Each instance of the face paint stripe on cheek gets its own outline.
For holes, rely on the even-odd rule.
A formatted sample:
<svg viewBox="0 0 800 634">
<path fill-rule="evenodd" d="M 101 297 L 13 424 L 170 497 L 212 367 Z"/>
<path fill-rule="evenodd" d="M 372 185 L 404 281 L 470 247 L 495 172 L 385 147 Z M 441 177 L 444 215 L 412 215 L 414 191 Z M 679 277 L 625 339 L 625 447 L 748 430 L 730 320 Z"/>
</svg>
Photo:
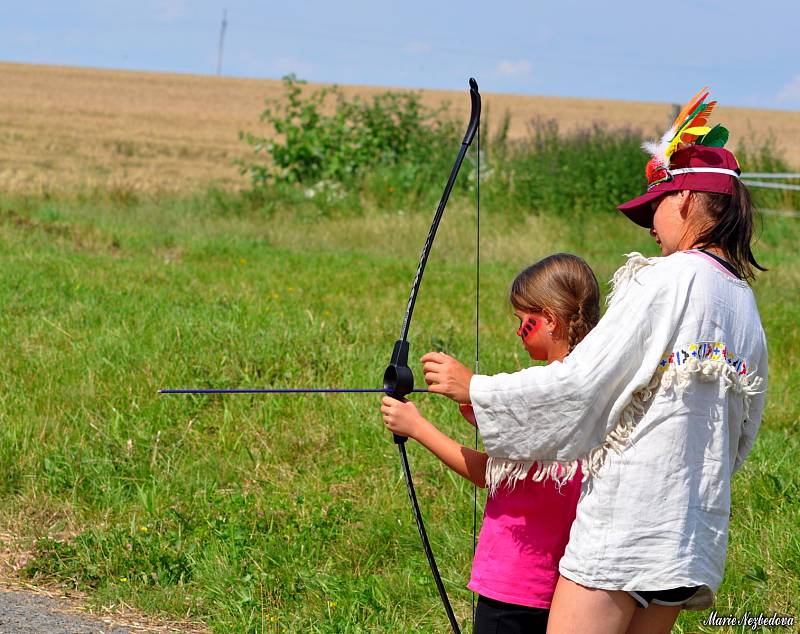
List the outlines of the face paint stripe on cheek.
<svg viewBox="0 0 800 634">
<path fill-rule="evenodd" d="M 528 337 L 538 331 L 541 327 L 541 323 L 529 316 L 527 316 L 518 330 L 517 333 L 521 338 L 524 343 L 528 343 Z"/>
</svg>

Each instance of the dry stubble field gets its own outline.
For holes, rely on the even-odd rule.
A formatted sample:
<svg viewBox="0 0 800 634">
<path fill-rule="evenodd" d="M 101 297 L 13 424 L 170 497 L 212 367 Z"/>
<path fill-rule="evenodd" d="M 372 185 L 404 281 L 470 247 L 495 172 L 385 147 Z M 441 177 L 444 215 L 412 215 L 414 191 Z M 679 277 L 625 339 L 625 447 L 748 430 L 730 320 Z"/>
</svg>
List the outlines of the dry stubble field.
<svg viewBox="0 0 800 634">
<path fill-rule="evenodd" d="M 233 188 L 245 183 L 234 165 L 235 158 L 247 155 L 250 149 L 237 138 L 240 130 L 256 130 L 264 99 L 282 95 L 281 81 L 0 63 L 0 187 L 7 192 L 65 192 L 94 188 L 157 192 L 179 192 L 205 188 L 210 184 Z M 555 118 L 564 131 L 599 121 L 612 126 L 627 125 L 654 133 L 669 117 L 672 105 L 660 104 L 492 94 L 484 94 L 485 124 L 495 129 L 506 109 L 511 113 L 510 137 L 524 138 L 534 117 Z M 716 118 L 736 132 L 731 145 L 757 131 L 761 136 L 780 129 L 780 148 L 791 165 L 800 167 L 800 112 L 755 110 L 721 107 Z M 454 116 L 466 117 L 469 104 L 465 92 L 422 90 L 424 103 L 435 106 L 449 100 Z M 343 87 L 345 93 L 367 96 L 384 92 L 385 88 Z"/>
</svg>

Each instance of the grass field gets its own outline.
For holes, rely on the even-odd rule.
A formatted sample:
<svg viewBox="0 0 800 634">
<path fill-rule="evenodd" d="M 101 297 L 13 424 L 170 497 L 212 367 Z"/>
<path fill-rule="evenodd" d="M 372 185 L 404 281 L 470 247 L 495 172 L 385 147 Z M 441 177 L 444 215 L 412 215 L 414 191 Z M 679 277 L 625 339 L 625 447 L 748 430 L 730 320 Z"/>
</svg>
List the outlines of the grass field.
<svg viewBox="0 0 800 634">
<path fill-rule="evenodd" d="M 396 450 L 380 421 L 378 395 L 302 396 L 158 396 L 159 388 L 356 386 L 378 388 L 396 338 L 437 193 L 422 188 L 413 203 L 389 192 L 353 191 L 337 202 L 306 198 L 299 189 L 267 189 L 259 201 L 237 191 L 245 182 L 232 163 L 249 150 L 238 138 L 239 130 L 254 129 L 265 98 L 282 94 L 280 82 L 0 64 L 0 267 L 0 330 L 4 338 L 0 370 L 0 540 L 6 560 L 28 584 L 85 591 L 95 607 L 126 605 L 165 621 L 203 622 L 214 632 L 447 632 L 447 626 L 411 516 Z M 727 574 L 715 608 L 721 614 L 800 613 L 800 475 L 794 463 L 800 447 L 798 320 L 800 313 L 800 225 L 796 218 L 765 216 L 755 253 L 769 269 L 754 285 L 770 345 L 770 390 L 763 427 L 753 453 L 736 479 Z M 609 212 L 557 215 L 517 202 L 511 215 L 500 191 L 484 211 L 481 229 L 481 372 L 517 370 L 527 364 L 505 293 L 517 270 L 552 251 L 580 253 L 606 281 L 632 249 L 655 255 L 655 246 L 645 232 Z M 412 360 L 435 347 L 470 363 L 475 349 L 474 211 L 458 186 L 434 246 L 410 332 Z M 408 444 L 412 468 L 435 554 L 460 621 L 469 623 L 471 595 L 466 589 L 472 548 L 472 489 L 417 446 Z M 490 131 L 506 108 L 512 112 L 511 138 L 523 138 L 532 117 L 557 117 L 563 130 L 596 120 L 654 130 L 670 113 L 669 105 L 485 95 Z M 781 125 L 781 147 L 790 163 L 800 166 L 800 113 L 720 109 L 718 118 L 737 130 Z M 420 395 L 419 407 L 447 431 L 471 444 L 472 432 L 446 400 Z M 699 625 L 706 613 L 682 615 L 676 632 L 743 632 Z M 464 93 L 424 92 L 425 104 L 451 99 L 454 117 L 464 115 Z M 374 94 L 384 89 L 346 87 L 346 94 Z"/>
<path fill-rule="evenodd" d="M 413 524 L 393 442 L 381 427 L 377 396 L 158 396 L 164 387 L 378 386 L 397 333 L 419 251 L 429 224 L 427 214 L 388 209 L 358 217 L 323 215 L 312 205 L 266 210 L 245 205 L 233 194 L 217 194 L 121 204 L 8 196 L 0 200 L 0 258 L 5 282 L 0 289 L 4 351 L 0 365 L 0 526 L 32 555 L 22 572 L 35 582 L 83 588 L 98 605 L 130 604 L 147 613 L 204 622 L 217 632 L 444 632 L 448 629 Z M 800 613 L 800 475 L 795 467 L 800 409 L 792 392 L 800 381 L 797 352 L 800 261 L 796 248 L 800 228 L 795 219 L 767 217 L 756 254 L 772 271 L 759 277 L 756 290 L 771 348 L 771 386 L 763 428 L 753 454 L 736 480 L 728 569 L 717 603 L 718 613 Z M 606 281 L 629 250 L 656 253 L 646 234 L 611 214 L 581 224 L 537 215 L 515 224 L 495 212 L 482 219 L 481 368 L 486 374 L 525 366 L 505 296 L 507 284 L 520 267 L 552 251 L 580 252 Z M 457 197 L 443 222 L 421 292 L 410 337 L 413 358 L 436 346 L 470 362 L 474 348 L 474 220 L 467 201 Z M 460 621 L 469 622 L 470 596 L 466 590 L 472 541 L 472 490 L 417 446 L 409 445 L 412 467 L 435 552 Z M 447 430 L 471 444 L 471 432 L 444 399 L 419 396 L 420 407 Z M 705 614 L 682 615 L 678 632 L 734 632 L 699 625 Z"/>
<path fill-rule="evenodd" d="M 257 124 L 265 99 L 283 95 L 281 81 L 255 80 L 0 63 L 0 188 L 5 192 L 46 193 L 89 191 L 100 188 L 122 198 L 146 192 L 182 192 L 205 189 L 212 183 L 229 189 L 245 183 L 233 163 L 250 151 L 238 138 L 239 131 L 269 132 Z M 659 136 L 671 113 L 671 104 L 661 104 L 506 95 L 485 93 L 483 125 L 493 134 L 507 110 L 511 115 L 509 138 L 526 138 L 534 118 L 556 119 L 564 132 L 600 121 L 614 127 L 626 125 Z M 800 169 L 800 112 L 752 110 L 720 106 L 714 118 L 734 130 L 731 147 L 773 136 L 789 164 Z M 465 91 L 422 91 L 423 102 L 433 107 L 449 100 L 454 117 L 465 120 L 469 106 Z M 367 87 L 344 87 L 344 94 L 370 96 L 386 90 Z"/>
</svg>

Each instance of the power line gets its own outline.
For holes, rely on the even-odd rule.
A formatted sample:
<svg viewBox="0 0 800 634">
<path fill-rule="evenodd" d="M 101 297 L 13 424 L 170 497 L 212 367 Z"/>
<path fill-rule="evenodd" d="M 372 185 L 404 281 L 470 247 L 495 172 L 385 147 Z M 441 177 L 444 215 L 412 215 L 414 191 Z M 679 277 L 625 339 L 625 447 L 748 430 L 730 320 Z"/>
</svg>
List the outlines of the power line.
<svg viewBox="0 0 800 634">
<path fill-rule="evenodd" d="M 221 73 L 222 61 L 223 53 L 224 37 L 227 24 L 227 7 L 223 11 L 223 16 L 221 26 L 220 34 L 218 52 L 217 71 L 216 73 L 218 77 Z"/>
</svg>

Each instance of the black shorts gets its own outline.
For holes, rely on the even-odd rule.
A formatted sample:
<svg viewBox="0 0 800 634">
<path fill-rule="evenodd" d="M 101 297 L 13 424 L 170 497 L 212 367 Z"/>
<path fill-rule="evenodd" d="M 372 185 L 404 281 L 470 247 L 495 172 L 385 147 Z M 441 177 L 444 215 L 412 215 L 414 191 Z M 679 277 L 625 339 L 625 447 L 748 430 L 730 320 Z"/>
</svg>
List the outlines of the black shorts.
<svg viewBox="0 0 800 634">
<path fill-rule="evenodd" d="M 479 595 L 476 608 L 472 634 L 496 634 L 500 631 L 504 634 L 546 634 L 549 609 L 528 607 L 502 602 Z"/>
<path fill-rule="evenodd" d="M 697 591 L 702 586 L 684 587 L 666 590 L 652 591 L 627 591 L 637 602 L 639 608 L 647 608 L 650 604 L 654 604 L 668 606 L 677 606 L 685 604 Z"/>
</svg>

